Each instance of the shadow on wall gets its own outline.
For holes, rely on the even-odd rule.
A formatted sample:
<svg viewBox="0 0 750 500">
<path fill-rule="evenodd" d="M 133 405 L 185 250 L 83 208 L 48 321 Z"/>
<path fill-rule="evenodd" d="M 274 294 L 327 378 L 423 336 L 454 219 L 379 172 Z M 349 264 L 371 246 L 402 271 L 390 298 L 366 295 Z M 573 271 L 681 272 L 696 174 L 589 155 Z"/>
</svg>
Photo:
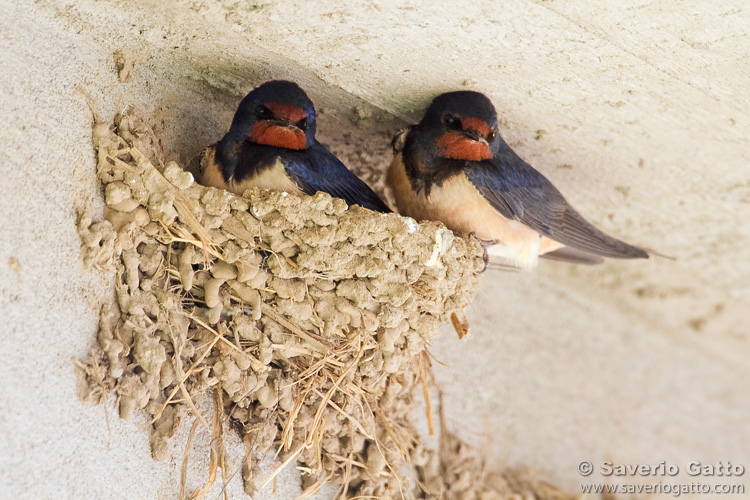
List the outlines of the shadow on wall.
<svg viewBox="0 0 750 500">
<path fill-rule="evenodd" d="M 151 86 L 152 102 L 144 102 L 144 98 L 137 99 L 127 88 L 123 89 L 120 108 L 132 104 L 141 107 L 147 116 L 151 111 L 151 123 L 162 135 L 164 152 L 176 155 L 195 174 L 200 155 L 205 147 L 218 141 L 228 129 L 237 106 L 246 93 L 263 82 L 274 79 L 286 79 L 295 81 L 308 93 L 315 104 L 319 120 L 317 139 L 334 152 L 352 170 L 360 176 L 382 195 L 383 187 L 382 176 L 392 157 L 390 142 L 392 134 L 405 125 L 404 121 L 381 109 L 341 89 L 327 85 L 310 71 L 274 55 L 261 54 L 251 61 L 231 61 L 208 54 L 164 52 L 145 56 L 138 52 L 121 49 L 117 54 L 120 80 L 148 86 L 152 81 L 166 81 L 157 91 Z M 102 117 L 106 122 L 111 117 Z"/>
</svg>

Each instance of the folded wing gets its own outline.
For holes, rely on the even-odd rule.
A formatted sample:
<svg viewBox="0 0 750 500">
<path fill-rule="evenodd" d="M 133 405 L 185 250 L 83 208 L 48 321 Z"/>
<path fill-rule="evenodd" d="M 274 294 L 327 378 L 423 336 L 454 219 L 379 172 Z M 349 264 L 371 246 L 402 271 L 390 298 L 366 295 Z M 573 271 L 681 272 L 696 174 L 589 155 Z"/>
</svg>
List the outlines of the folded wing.
<svg viewBox="0 0 750 500">
<path fill-rule="evenodd" d="M 506 218 L 518 220 L 543 235 L 549 238 L 581 251 L 609 258 L 648 258 L 648 252 L 607 235 L 588 222 L 571 206 L 549 180 L 508 149 L 497 154 L 494 158 L 480 162 L 470 162 L 465 171 L 467 177 L 488 202 Z"/>
<path fill-rule="evenodd" d="M 306 194 L 312 195 L 319 191 L 324 191 L 335 197 L 342 198 L 350 205 L 356 204 L 374 211 L 387 213 L 392 212 L 388 207 L 368 185 L 354 174 L 339 160 L 318 142 L 307 150 L 307 165 L 302 165 L 292 160 L 285 165 L 288 173 Z"/>
</svg>

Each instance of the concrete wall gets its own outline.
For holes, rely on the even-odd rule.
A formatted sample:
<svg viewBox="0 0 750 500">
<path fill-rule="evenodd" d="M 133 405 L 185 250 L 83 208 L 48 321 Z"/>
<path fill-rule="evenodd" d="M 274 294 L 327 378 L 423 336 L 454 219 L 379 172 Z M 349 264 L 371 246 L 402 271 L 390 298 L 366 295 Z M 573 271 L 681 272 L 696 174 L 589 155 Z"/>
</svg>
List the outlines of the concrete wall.
<svg viewBox="0 0 750 500">
<path fill-rule="evenodd" d="M 436 366 L 436 376 L 446 395 L 447 424 L 472 445 L 488 446 L 498 464 L 529 465 L 553 482 L 575 491 L 581 480 L 576 467 L 581 460 L 643 463 L 732 460 L 750 467 L 750 400 L 748 394 L 750 339 L 750 259 L 746 248 L 750 227 L 750 92 L 750 9 L 743 0 L 687 0 L 683 2 L 530 0 L 372 3 L 366 6 L 330 1 L 169 1 L 151 5 L 122 1 L 0 1 L 0 215 L 0 315 L 6 355 L 0 369 L 0 498 L 175 498 L 185 434 L 175 438 L 173 458 L 163 464 L 151 461 L 143 422 L 122 422 L 110 407 L 111 450 L 103 409 L 82 407 L 75 398 L 72 357 L 85 357 L 93 342 L 98 305 L 110 296 L 109 278 L 82 267 L 74 224 L 76 203 L 99 204 L 90 134 L 91 114 L 83 93 L 105 119 L 125 105 L 136 104 L 163 121 L 166 150 L 178 151 L 185 162 L 224 133 L 238 100 L 253 86 L 270 77 L 292 78 L 304 85 L 321 110 L 320 138 L 372 181 L 389 162 L 388 133 L 417 116 L 435 93 L 464 87 L 487 92 L 499 110 L 502 136 L 526 159 L 547 175 L 586 216 L 609 232 L 675 258 L 610 263 L 592 269 L 547 262 L 531 275 L 488 272 L 480 295 L 469 314 L 474 333 L 460 343 L 449 330 L 433 345 L 433 353 L 448 366 Z M 140 55 L 129 82 L 119 81 L 113 54 L 117 49 Z M 205 476 L 206 436 L 199 436 L 189 484 L 197 487 Z M 288 471 L 275 498 L 293 498 L 300 489 L 294 471 Z M 237 499 L 241 488 L 238 476 L 229 485 Z M 238 458 L 243 452 L 237 443 L 229 443 Z"/>
</svg>

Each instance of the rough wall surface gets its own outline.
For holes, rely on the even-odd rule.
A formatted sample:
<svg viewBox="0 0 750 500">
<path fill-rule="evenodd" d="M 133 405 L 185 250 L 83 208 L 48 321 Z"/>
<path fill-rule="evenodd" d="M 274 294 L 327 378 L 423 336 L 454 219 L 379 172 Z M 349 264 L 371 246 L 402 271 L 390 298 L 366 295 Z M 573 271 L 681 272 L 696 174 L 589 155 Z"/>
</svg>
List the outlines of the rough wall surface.
<svg viewBox="0 0 750 500">
<path fill-rule="evenodd" d="M 750 466 L 750 402 L 747 398 L 750 309 L 750 266 L 745 241 L 750 231 L 750 117 L 748 113 L 750 11 L 742 0 L 669 2 L 565 2 L 536 0 L 374 3 L 364 6 L 334 2 L 169 1 L 153 7 L 125 1 L 23 2 L 0 0 L 0 109 L 4 110 L 0 131 L 0 317 L 9 355 L 0 370 L 0 461 L 0 492 L 9 498 L 173 498 L 176 493 L 183 448 L 177 443 L 171 461 L 153 463 L 145 432 L 110 415 L 111 443 L 107 452 L 107 424 L 101 410 L 81 406 L 75 397 L 72 356 L 84 356 L 92 344 L 99 303 L 111 294 L 109 279 L 82 267 L 74 221 L 74 204 L 98 199 L 86 91 L 96 112 L 107 117 L 131 102 L 164 118 L 165 150 L 179 151 L 185 162 L 224 132 L 237 101 L 254 85 L 270 77 L 295 78 L 321 109 L 321 139 L 353 166 L 365 165 L 368 181 L 389 162 L 388 133 L 417 115 L 436 92 L 471 87 L 489 94 L 499 111 L 503 136 L 524 157 L 555 182 L 580 211 L 605 230 L 675 258 L 581 268 L 548 262 L 531 275 L 488 274 L 470 316 L 474 334 L 460 343 L 448 333 L 433 344 L 433 353 L 448 366 L 436 369 L 446 396 L 448 426 L 474 445 L 491 439 L 495 458 L 502 463 L 531 465 L 555 482 L 575 490 L 580 480 L 576 467 L 580 460 L 642 463 L 732 460 Z M 119 80 L 114 54 L 118 49 L 140 55 L 128 83 Z M 275 498 L 293 498 L 300 486 L 290 469 Z M 200 478 L 206 464 L 195 461 L 190 473 Z"/>
</svg>

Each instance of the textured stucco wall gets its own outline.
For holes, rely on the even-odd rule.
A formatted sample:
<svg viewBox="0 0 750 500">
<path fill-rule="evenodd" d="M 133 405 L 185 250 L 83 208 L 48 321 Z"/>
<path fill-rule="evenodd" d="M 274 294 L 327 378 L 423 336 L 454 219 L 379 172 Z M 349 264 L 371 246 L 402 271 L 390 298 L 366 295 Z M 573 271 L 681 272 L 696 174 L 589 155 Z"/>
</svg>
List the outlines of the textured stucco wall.
<svg viewBox="0 0 750 500">
<path fill-rule="evenodd" d="M 256 84 L 270 77 L 294 78 L 308 90 L 322 112 L 320 137 L 354 166 L 383 167 L 389 162 L 388 132 L 414 118 L 436 92 L 469 87 L 490 94 L 501 116 L 501 132 L 516 150 L 553 181 L 585 215 L 609 232 L 676 258 L 610 263 L 591 269 L 547 262 L 532 274 L 489 273 L 470 315 L 474 334 L 460 343 L 449 330 L 434 345 L 437 378 L 446 395 L 448 425 L 475 446 L 487 443 L 499 463 L 530 465 L 552 481 L 574 490 L 580 482 L 576 467 L 580 459 L 644 463 L 730 460 L 750 466 L 750 401 L 746 396 L 750 370 L 750 262 L 746 248 L 750 227 L 750 93 L 750 10 L 742 0 L 666 2 L 626 1 L 381 2 L 365 6 L 332 1 L 302 2 L 169 1 L 150 6 L 125 1 L 29 2 L 0 0 L 0 215 L 0 315 L 7 356 L 0 367 L 0 498 L 175 498 L 185 435 L 175 439 L 174 458 L 162 464 L 151 461 L 143 422 L 122 422 L 110 407 L 111 449 L 107 451 L 107 428 L 102 408 L 83 408 L 75 398 L 71 356 L 84 357 L 92 345 L 98 304 L 109 296 L 108 278 L 82 268 L 74 225 L 75 203 L 98 203 L 90 134 L 91 114 L 79 88 L 84 88 L 103 118 L 129 103 L 138 105 L 164 119 L 165 149 L 179 151 L 185 161 L 222 134 L 240 97 Z M 118 82 L 112 53 L 122 48 L 144 55 L 129 83 Z M 205 478 L 205 435 L 193 455 L 193 488 Z M 293 497 L 300 487 L 291 469 L 276 498 Z M 229 486 L 240 492 L 238 476 Z"/>
</svg>

